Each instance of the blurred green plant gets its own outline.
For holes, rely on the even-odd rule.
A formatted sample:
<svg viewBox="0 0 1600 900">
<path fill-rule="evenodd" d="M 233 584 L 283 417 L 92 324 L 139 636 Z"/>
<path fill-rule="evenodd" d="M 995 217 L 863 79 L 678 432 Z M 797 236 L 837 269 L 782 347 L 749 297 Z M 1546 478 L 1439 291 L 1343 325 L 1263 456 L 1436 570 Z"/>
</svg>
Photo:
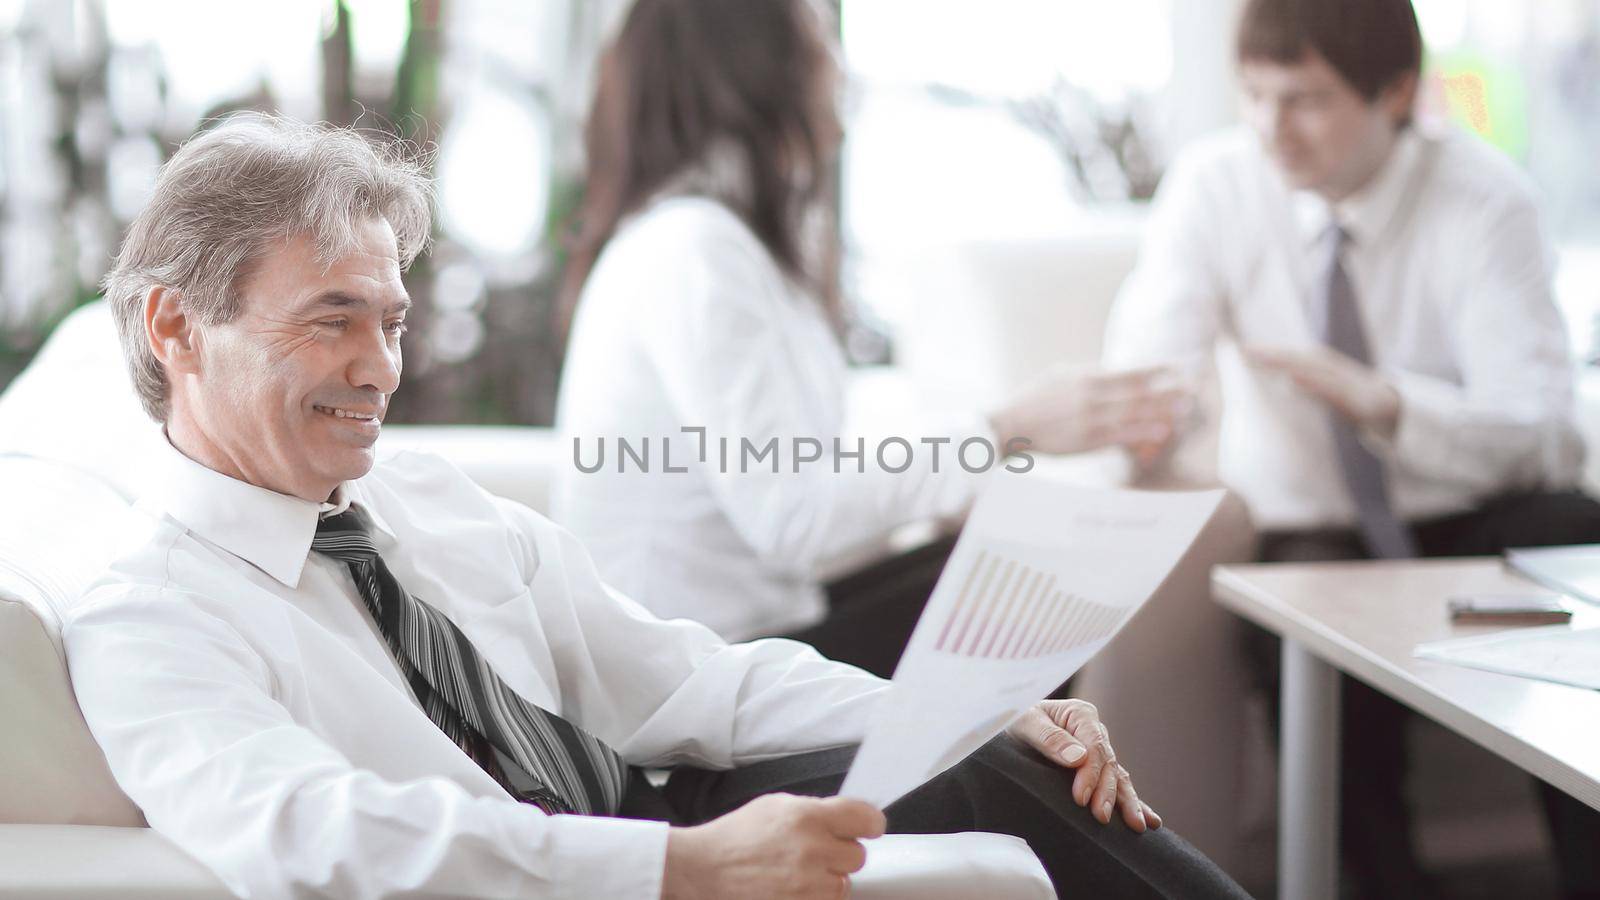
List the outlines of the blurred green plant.
<svg viewBox="0 0 1600 900">
<path fill-rule="evenodd" d="M 420 257 L 405 278 L 414 306 L 407 348 L 408 380 L 391 405 L 391 419 L 398 422 L 547 424 L 552 421 L 563 336 L 556 332 L 555 297 L 564 258 L 560 229 L 581 199 L 581 159 L 576 152 L 552 153 L 547 177 L 550 197 L 540 239 L 520 260 L 502 261 L 466 314 L 476 316 L 481 339 L 464 358 L 433 352 L 432 331 L 443 317 L 435 296 L 441 267 L 456 262 L 483 274 L 490 267 L 437 226 L 434 253 Z M 29 237 L 52 253 L 50 285 L 20 313 L 18 303 L 0 295 L 0 390 L 25 367 L 55 326 L 78 306 L 98 298 L 98 283 L 127 223 L 113 217 L 103 136 L 123 137 L 107 110 L 108 74 L 119 48 L 107 37 L 102 0 L 90 0 L 71 16 L 44 3 L 24 9 L 84 33 L 66 47 L 49 36 L 45 23 L 0 37 L 0 59 L 8 50 L 45 55 L 51 76 L 44 108 L 57 109 L 42 140 L 48 165 L 62 172 L 64 186 L 51 214 L 35 217 Z M 353 37 L 354 3 L 333 2 L 319 46 L 324 120 L 388 133 L 413 143 L 432 165 L 443 128 L 449 127 L 453 98 L 447 94 L 449 56 L 447 0 L 406 0 L 406 35 L 391 81 L 358 77 Z M 545 113 L 556 148 L 576 148 L 581 124 L 572 110 L 583 108 L 571 95 L 583 85 L 539 84 L 501 70 L 497 89 L 526 99 Z M 545 0 L 566 13 L 564 40 L 580 66 L 587 67 L 598 38 L 600 16 L 591 0 Z M 239 109 L 276 110 L 279 104 L 266 83 L 207 109 L 200 123 Z M 164 158 L 190 135 L 150 134 Z M 91 236 L 74 210 L 107 210 L 89 221 L 101 230 Z M 0 181 L 0 197 L 26 173 L 9 172 L 9 181 Z"/>
</svg>

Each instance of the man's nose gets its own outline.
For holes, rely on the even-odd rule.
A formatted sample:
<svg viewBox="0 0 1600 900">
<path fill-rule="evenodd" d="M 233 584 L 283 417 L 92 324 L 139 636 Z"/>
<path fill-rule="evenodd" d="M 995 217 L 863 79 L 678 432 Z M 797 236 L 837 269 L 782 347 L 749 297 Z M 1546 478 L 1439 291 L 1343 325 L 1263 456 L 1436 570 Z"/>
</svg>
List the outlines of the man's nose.
<svg viewBox="0 0 1600 900">
<path fill-rule="evenodd" d="M 379 327 L 362 340 L 350 365 L 349 380 L 353 387 L 371 388 L 386 396 L 398 389 L 402 367 L 401 352 L 398 342 L 391 342 L 390 337 L 383 327 Z"/>
</svg>

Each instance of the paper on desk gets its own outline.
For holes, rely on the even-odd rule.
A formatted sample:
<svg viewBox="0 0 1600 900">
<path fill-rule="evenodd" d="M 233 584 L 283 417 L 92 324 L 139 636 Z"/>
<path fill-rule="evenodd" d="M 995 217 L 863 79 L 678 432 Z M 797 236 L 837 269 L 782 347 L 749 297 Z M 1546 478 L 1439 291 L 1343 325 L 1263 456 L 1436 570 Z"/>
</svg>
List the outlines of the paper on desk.
<svg viewBox="0 0 1600 900">
<path fill-rule="evenodd" d="M 1418 644 L 1412 655 L 1479 669 L 1593 689 L 1600 689 L 1600 628 L 1573 629 L 1569 625 L 1561 624 Z"/>
<path fill-rule="evenodd" d="M 997 477 L 976 503 L 896 669 L 891 688 L 867 734 L 839 793 L 869 801 L 881 808 L 969 755 L 1035 702 L 1048 695 L 1106 644 L 1154 591 L 1192 543 L 1217 506 L 1222 492 L 1141 492 L 1074 487 L 1038 471 Z"/>
</svg>

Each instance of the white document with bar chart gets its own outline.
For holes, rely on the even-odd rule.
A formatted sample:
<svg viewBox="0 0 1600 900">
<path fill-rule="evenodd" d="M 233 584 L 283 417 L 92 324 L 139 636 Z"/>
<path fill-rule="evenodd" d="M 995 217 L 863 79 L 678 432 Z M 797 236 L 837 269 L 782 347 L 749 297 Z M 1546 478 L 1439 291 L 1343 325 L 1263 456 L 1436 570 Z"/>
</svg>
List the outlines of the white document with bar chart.
<svg viewBox="0 0 1600 900">
<path fill-rule="evenodd" d="M 1150 492 L 1095 489 L 1061 483 L 1038 470 L 995 478 L 977 502 L 895 671 L 893 684 L 868 731 L 840 793 L 884 806 L 956 763 L 999 732 L 1026 708 L 1049 694 L 1111 640 L 1168 575 L 1215 510 L 1223 492 Z"/>
</svg>

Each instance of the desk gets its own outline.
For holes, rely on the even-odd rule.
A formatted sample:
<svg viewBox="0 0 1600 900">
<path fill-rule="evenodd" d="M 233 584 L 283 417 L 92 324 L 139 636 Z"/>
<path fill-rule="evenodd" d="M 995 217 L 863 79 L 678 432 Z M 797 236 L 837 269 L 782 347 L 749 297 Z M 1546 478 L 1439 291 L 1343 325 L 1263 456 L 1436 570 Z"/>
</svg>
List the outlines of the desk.
<svg viewBox="0 0 1600 900">
<path fill-rule="evenodd" d="M 1223 566 L 1212 572 L 1213 595 L 1222 606 L 1283 637 L 1279 860 L 1279 897 L 1308 900 L 1337 897 L 1339 671 L 1343 671 L 1600 810 L 1600 693 L 1411 657 L 1416 643 L 1501 630 L 1500 626 L 1453 626 L 1446 613 L 1446 598 L 1456 594 L 1541 592 L 1540 587 L 1505 569 L 1497 559 L 1446 559 L 1393 562 L 1351 562 Z M 1580 605 L 1573 621 L 1579 627 L 1600 626 L 1600 609 Z"/>
</svg>

